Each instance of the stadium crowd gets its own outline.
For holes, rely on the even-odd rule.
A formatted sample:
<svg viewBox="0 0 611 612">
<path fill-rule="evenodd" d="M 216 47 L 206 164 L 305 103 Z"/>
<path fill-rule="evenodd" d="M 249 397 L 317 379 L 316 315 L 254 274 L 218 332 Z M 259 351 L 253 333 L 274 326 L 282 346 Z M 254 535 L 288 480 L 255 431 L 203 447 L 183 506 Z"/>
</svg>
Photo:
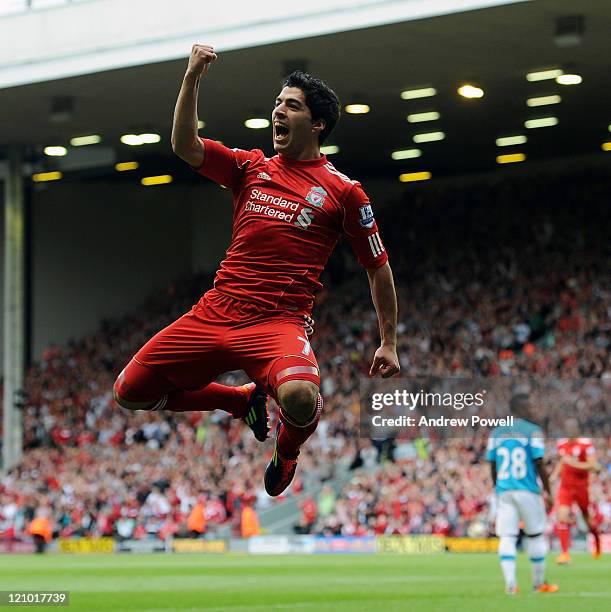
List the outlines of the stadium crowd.
<svg viewBox="0 0 611 612">
<path fill-rule="evenodd" d="M 611 387 L 611 277 L 608 206 L 608 174 L 596 169 L 569 174 L 495 178 L 464 186 L 414 187 L 399 201 L 377 206 L 378 219 L 395 274 L 399 303 L 398 351 L 404 376 L 512 377 L 523 382 L 527 378 L 598 379 L 602 389 Z M 113 403 L 111 389 L 119 370 L 152 334 L 188 309 L 211 283 L 211 277 L 199 274 L 176 281 L 133 314 L 103 322 L 97 332 L 62 347 L 50 346 L 27 373 L 23 411 L 25 452 L 23 462 L 0 480 L 0 538 L 21 537 L 36 512 L 50 515 L 55 535 L 113 535 L 118 538 L 210 534 L 227 523 L 240 533 L 240 507 L 264 508 L 274 502 L 264 494 L 261 478 L 273 444 L 258 445 L 247 428 L 222 413 L 127 413 Z M 480 535 L 487 532 L 493 495 L 483 455 L 484 437 L 478 434 L 470 439 L 387 441 L 383 444 L 359 438 L 359 379 L 365 376 L 378 339 L 377 324 L 364 274 L 358 272 L 352 253 L 342 244 L 328 266 L 315 311 L 316 329 L 312 342 L 320 365 L 325 412 L 317 432 L 304 448 L 290 496 L 356 469 L 337 497 L 327 485 L 317 498 L 305 499 L 299 531 L 311 533 L 435 533 Z M 610 461 L 608 403 L 597 401 L 581 413 L 584 433 L 596 432 L 603 471 L 594 478 L 593 492 L 608 532 L 611 525 Z M 195 531 L 189 521 L 198 504 L 205 519 Z M 245 381 L 243 373 L 230 373 L 222 379 L 233 385 Z"/>
</svg>

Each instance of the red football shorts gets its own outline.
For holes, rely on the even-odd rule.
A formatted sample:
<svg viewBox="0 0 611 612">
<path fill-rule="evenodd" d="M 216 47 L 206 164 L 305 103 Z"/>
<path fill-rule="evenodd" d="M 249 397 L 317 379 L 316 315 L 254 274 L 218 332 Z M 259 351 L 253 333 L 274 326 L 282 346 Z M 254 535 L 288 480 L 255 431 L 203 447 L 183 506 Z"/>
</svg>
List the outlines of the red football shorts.
<svg viewBox="0 0 611 612">
<path fill-rule="evenodd" d="M 556 504 L 571 507 L 575 502 L 582 513 L 587 516 L 589 504 L 589 492 L 587 486 L 560 486 L 557 493 Z"/>
<path fill-rule="evenodd" d="M 178 388 L 185 390 L 197 390 L 206 386 L 223 373 L 243 369 L 252 380 L 265 387 L 266 391 L 275 396 L 279 384 L 291 380 L 308 380 L 320 386 L 319 370 L 316 358 L 305 333 L 302 316 L 290 313 L 268 313 L 251 303 L 235 300 L 212 289 L 187 313 L 151 338 L 137 353 L 134 358 L 138 362 L 153 369 Z"/>
</svg>

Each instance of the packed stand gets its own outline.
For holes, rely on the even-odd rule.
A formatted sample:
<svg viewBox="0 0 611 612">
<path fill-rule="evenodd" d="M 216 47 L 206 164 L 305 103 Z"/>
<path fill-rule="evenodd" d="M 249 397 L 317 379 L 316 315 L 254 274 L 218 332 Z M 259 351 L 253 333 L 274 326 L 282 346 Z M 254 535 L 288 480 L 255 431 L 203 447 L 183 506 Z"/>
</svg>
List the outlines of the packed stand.
<svg viewBox="0 0 611 612">
<path fill-rule="evenodd" d="M 501 178 L 464 187 L 415 187 L 401 200 L 375 210 L 395 275 L 399 302 L 398 351 L 404 376 L 448 376 L 594 378 L 610 385 L 611 292 L 607 173 L 595 169 L 574 175 Z M 0 484 L 0 537 L 21 536 L 36 511 L 45 510 L 52 518 L 55 535 L 113 535 L 120 538 L 196 534 L 188 521 L 198 503 L 204 510 L 203 535 L 228 524 L 239 534 L 239 508 L 254 506 L 260 510 L 273 502 L 263 492 L 262 475 L 273 446 L 269 441 L 262 449 L 245 426 L 221 413 L 129 413 L 115 406 L 110 389 L 119 371 L 141 345 L 158 330 L 185 312 L 211 284 L 211 276 L 199 275 L 177 281 L 130 316 L 104 322 L 96 333 L 63 347 L 49 347 L 26 375 L 24 417 L 25 458 Z M 351 468 L 364 467 L 337 499 L 327 486 L 321 499 L 310 501 L 308 518 L 299 529 L 323 533 L 432 532 L 467 533 L 481 524 L 490 511 L 491 488 L 482 456 L 481 441 L 400 442 L 377 446 L 358 437 L 359 379 L 366 375 L 379 335 L 366 280 L 344 243 L 331 260 L 315 310 L 316 331 L 312 341 L 320 365 L 325 411 L 317 432 L 302 451 L 298 474 L 290 495 L 329 480 Z M 602 457 L 606 472 L 597 479 L 598 500 L 609 522 L 608 456 Z M 231 385 L 243 382 L 243 375 L 232 373 L 223 378 Z M 606 439 L 600 444 L 602 453 L 609 453 Z"/>
<path fill-rule="evenodd" d="M 475 436 L 472 440 L 454 439 L 439 443 L 423 441 L 396 443 L 393 460 L 378 464 L 378 451 L 368 442 L 363 443 L 359 464 L 363 467 L 355 473 L 336 495 L 329 486 L 323 488 L 317 497 L 308 497 L 302 504 L 301 518 L 295 529 L 296 533 L 328 536 L 432 534 L 436 535 L 480 537 L 494 534 L 495 500 L 489 466 L 486 461 L 484 440 Z M 603 469 L 601 473 L 591 477 L 590 494 L 592 499 L 590 511 L 598 523 L 601 533 L 611 533 L 611 480 L 608 475 L 611 458 L 608 440 L 598 439 L 596 445 L 597 455 Z M 559 461 L 554 441 L 547 441 L 547 456 L 550 470 Z M 579 527 L 585 531 L 585 525 Z"/>
</svg>

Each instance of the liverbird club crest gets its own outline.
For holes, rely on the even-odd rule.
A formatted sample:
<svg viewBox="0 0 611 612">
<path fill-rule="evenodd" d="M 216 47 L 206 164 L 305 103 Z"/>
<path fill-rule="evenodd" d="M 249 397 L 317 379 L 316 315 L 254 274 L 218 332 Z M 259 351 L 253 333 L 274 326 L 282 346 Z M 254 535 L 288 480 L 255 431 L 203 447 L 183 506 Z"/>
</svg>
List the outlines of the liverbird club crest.
<svg viewBox="0 0 611 612">
<path fill-rule="evenodd" d="M 311 188 L 305 199 L 309 203 L 314 206 L 318 207 L 322 207 L 324 204 L 326 196 L 328 195 L 324 188 L 316 186 Z"/>
</svg>

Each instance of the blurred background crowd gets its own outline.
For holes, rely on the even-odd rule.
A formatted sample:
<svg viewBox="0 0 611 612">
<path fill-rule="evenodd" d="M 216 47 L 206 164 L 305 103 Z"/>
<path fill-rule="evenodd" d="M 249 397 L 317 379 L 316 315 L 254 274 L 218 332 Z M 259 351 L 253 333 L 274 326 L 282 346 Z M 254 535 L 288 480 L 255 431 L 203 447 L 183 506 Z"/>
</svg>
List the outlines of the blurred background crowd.
<svg viewBox="0 0 611 612">
<path fill-rule="evenodd" d="M 602 390 L 611 387 L 611 257 L 608 173 L 585 169 L 578 172 L 489 178 L 474 184 L 413 187 L 398 201 L 373 204 L 395 275 L 399 302 L 398 351 L 404 376 L 435 376 L 596 379 Z M 177 280 L 134 312 L 119 319 L 103 321 L 97 331 L 64 347 L 50 346 L 28 372 L 23 401 L 25 452 L 23 462 L 0 480 L 0 538 L 22 537 L 35 514 L 48 515 L 55 535 L 111 535 L 121 539 L 213 534 L 226 524 L 237 534 L 244 532 L 243 509 L 261 510 L 276 502 L 264 494 L 262 477 L 273 443 L 257 444 L 248 428 L 223 413 L 130 413 L 113 404 L 111 389 L 118 372 L 149 337 L 190 308 L 211 284 L 210 276 L 197 275 Z M 312 343 L 320 363 L 325 412 L 317 431 L 302 451 L 297 478 L 287 495 L 304 494 L 298 532 L 332 535 L 438 533 L 450 535 L 487 535 L 494 503 L 488 467 L 484 459 L 485 435 L 481 432 L 463 439 L 370 441 L 359 436 L 359 380 L 367 373 L 379 336 L 366 278 L 346 244 L 341 244 L 328 267 L 314 313 L 316 325 Z M 591 490 L 603 531 L 611 529 L 611 498 L 608 406 L 595 402 L 578 412 L 586 435 L 594 430 L 601 471 L 592 477 Z M 230 385 L 245 382 L 244 373 L 230 373 L 222 378 Z M 339 493 L 326 483 L 349 472 Z M 547 457 L 555 463 L 555 440 L 549 439 Z"/>
</svg>

